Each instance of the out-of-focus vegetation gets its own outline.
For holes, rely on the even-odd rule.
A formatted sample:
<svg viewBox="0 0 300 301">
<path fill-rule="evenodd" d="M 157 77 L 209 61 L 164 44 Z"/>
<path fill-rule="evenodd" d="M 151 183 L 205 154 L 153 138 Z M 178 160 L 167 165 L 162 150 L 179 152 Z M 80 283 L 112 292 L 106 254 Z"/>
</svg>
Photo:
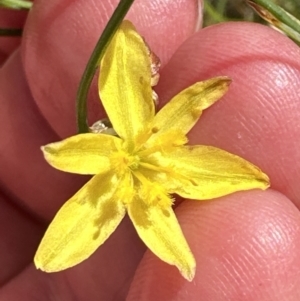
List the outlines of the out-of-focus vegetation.
<svg viewBox="0 0 300 301">
<path fill-rule="evenodd" d="M 205 5 L 204 22 L 204 27 L 212 24 L 231 20 L 234 21 L 242 20 L 263 23 L 263 24 L 267 23 L 263 20 L 247 5 L 245 0 L 204 0 Z M 280 6 L 300 20 L 300 0 L 269 0 Z"/>
</svg>

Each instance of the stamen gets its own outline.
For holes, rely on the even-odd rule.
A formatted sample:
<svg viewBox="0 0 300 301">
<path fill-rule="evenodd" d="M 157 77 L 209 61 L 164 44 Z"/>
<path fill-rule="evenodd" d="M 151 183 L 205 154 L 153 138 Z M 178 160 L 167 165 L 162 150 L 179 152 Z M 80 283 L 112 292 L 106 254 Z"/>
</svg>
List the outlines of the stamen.
<svg viewBox="0 0 300 301">
<path fill-rule="evenodd" d="M 142 173 L 136 170 L 132 172 L 133 176 L 135 176 L 142 184 L 143 185 L 147 186 L 149 181 L 146 178 Z"/>
<path fill-rule="evenodd" d="M 141 157 L 146 157 L 151 154 L 153 154 L 157 152 L 162 150 L 162 146 L 158 144 L 159 145 L 156 145 L 152 147 L 139 151 L 138 155 Z"/>
<path fill-rule="evenodd" d="M 139 188 L 140 196 L 141 200 L 142 200 L 149 205 L 154 206 L 158 206 L 161 208 L 166 208 L 171 206 L 173 201 L 163 187 L 163 186 L 157 183 L 154 183 L 147 179 L 142 173 L 138 171 L 134 171 L 133 174 L 140 183 L 140 190 Z"/>
<path fill-rule="evenodd" d="M 145 168 L 148 169 L 159 172 L 164 171 L 165 171 L 165 168 L 157 166 L 154 165 L 149 163 L 142 162 L 141 161 L 140 166 Z"/>
<path fill-rule="evenodd" d="M 175 179 L 176 179 L 180 181 L 189 182 L 194 186 L 198 186 L 198 184 L 195 180 L 190 178 L 187 176 L 180 173 L 176 172 L 172 166 L 157 166 L 153 164 L 144 162 L 142 162 L 141 161 L 140 166 L 153 171 L 160 172 L 164 173 L 170 176 Z"/>
</svg>

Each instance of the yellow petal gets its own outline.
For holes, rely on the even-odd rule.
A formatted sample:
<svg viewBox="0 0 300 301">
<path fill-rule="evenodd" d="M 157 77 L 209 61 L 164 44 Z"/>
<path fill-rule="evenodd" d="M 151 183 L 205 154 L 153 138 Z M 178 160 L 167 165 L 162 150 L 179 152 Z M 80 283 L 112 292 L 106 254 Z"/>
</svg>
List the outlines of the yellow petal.
<svg viewBox="0 0 300 301">
<path fill-rule="evenodd" d="M 227 77 L 217 77 L 205 81 L 199 82 L 189 87 L 178 94 L 158 112 L 153 121 L 153 128 L 157 133 L 152 137 L 155 139 L 166 132 L 178 131 L 185 135 L 196 123 L 201 115 L 203 110 L 209 107 L 222 97 L 227 91 L 231 80 Z"/>
<path fill-rule="evenodd" d="M 259 168 L 247 161 L 237 156 L 217 148 L 209 146 L 184 146 L 177 147 L 175 151 L 166 154 L 164 158 L 160 159 L 161 163 L 172 167 L 173 173 L 170 177 L 164 184 L 168 187 L 170 192 L 176 193 L 184 197 L 194 199 L 210 199 L 226 195 L 238 191 L 254 189 L 265 189 L 269 187 L 269 179 L 267 175 L 262 172 Z"/>
<path fill-rule="evenodd" d="M 125 214 L 125 209 L 120 194 L 115 193 L 119 188 L 120 182 L 115 178 L 112 179 L 110 173 L 103 175 L 96 175 L 80 190 L 69 200 L 63 206 L 57 214 L 47 230 L 40 244 L 34 259 L 35 264 L 37 268 L 47 272 L 56 272 L 73 266 L 81 262 L 93 254 L 98 247 L 107 239 L 116 228 L 123 218 Z"/>
<path fill-rule="evenodd" d="M 102 102 L 115 130 L 121 138 L 128 141 L 129 146 L 133 147 L 133 142 L 140 132 L 142 132 L 148 122 L 152 121 L 154 114 L 154 105 L 152 99 L 151 76 L 151 71 L 149 55 L 149 51 L 140 35 L 136 31 L 133 25 L 128 21 L 124 21 L 118 30 L 110 43 L 102 60 L 99 79 L 99 91 Z"/>
<path fill-rule="evenodd" d="M 172 208 L 168 207 L 164 209 L 158 206 L 148 206 L 140 199 L 137 196 L 134 201 L 128 206 L 128 213 L 139 235 L 150 250 L 162 260 L 177 267 L 182 275 L 188 280 L 191 281 L 195 274 L 196 265 L 195 260 L 185 239 Z"/>
<path fill-rule="evenodd" d="M 102 173 L 108 171 L 110 167 L 109 156 L 112 152 L 117 150 L 117 147 L 121 145 L 121 140 L 118 138 L 110 135 L 86 133 L 74 136 L 66 139 L 60 142 L 52 143 L 42 147 L 45 158 L 49 164 L 58 169 L 68 172 L 82 174 L 93 174 Z"/>
</svg>

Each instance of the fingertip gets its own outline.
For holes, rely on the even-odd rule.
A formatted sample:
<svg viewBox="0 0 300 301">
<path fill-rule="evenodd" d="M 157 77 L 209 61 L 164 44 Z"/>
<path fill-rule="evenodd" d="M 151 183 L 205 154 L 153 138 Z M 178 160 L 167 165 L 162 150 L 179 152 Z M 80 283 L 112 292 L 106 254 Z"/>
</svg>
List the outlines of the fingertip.
<svg viewBox="0 0 300 301">
<path fill-rule="evenodd" d="M 25 21 L 27 17 L 27 11 L 19 10 L 21 11 L 2 8 L 0 8 L 0 28 L 11 28 L 22 29 L 24 25 Z M 11 53 L 19 46 L 21 41 L 21 37 L 17 36 L 7 37 L 1 36 L 0 41 L 0 66 L 4 63 Z"/>
<path fill-rule="evenodd" d="M 180 223 L 197 261 L 197 268 L 195 277 L 192 283 L 187 282 L 174 268 L 165 264 L 151 254 L 146 253 L 137 271 L 128 296 L 128 300 L 230 300 L 239 300 L 241 295 L 249 301 L 266 300 L 291 300 L 300 293 L 299 287 L 300 279 L 297 271 L 300 267 L 300 262 L 296 251 L 300 246 L 299 229 L 300 223 L 299 212 L 287 198 L 280 194 L 271 190 L 266 191 L 252 190 L 254 191 L 232 194 L 221 199 L 205 202 L 188 201 L 182 204 L 177 212 Z"/>
<path fill-rule="evenodd" d="M 161 73 L 161 78 L 156 90 L 160 98 L 160 104 L 165 103 L 180 91 L 195 82 L 216 76 L 222 76 L 226 75 L 232 78 L 232 83 L 227 93 L 213 106 L 204 112 L 200 120 L 188 135 L 192 144 L 202 144 L 216 146 L 238 155 L 257 165 L 269 175 L 272 183 L 272 187 L 286 195 L 300 207 L 299 190 L 300 170 L 297 163 L 300 159 L 299 142 L 295 137 L 299 137 L 300 133 L 298 124 L 300 108 L 300 102 L 298 102 L 300 70 L 299 58 L 300 54 L 299 47 L 284 35 L 266 26 L 258 24 L 243 22 L 230 22 L 205 28 L 194 35 L 181 46 Z"/>
</svg>

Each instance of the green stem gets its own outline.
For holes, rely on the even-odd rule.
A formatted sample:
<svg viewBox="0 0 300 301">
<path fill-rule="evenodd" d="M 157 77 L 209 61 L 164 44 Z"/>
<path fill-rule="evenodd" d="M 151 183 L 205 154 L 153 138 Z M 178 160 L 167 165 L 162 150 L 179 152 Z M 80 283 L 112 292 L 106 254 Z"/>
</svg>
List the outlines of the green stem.
<svg viewBox="0 0 300 301">
<path fill-rule="evenodd" d="M 119 4 L 115 10 L 112 16 L 108 22 L 100 38 L 97 43 L 95 48 L 88 62 L 84 72 L 78 88 L 76 101 L 77 119 L 78 133 L 85 133 L 89 131 L 89 128 L 87 122 L 87 98 L 88 92 L 96 70 L 105 52 L 105 50 L 111 39 L 126 15 L 134 0 L 120 0 Z"/>
<path fill-rule="evenodd" d="M 217 22 L 224 22 L 228 21 L 228 19 L 218 12 L 209 2 L 209 0 L 208 1 L 204 1 L 204 8 L 205 10 L 212 19 Z"/>
<path fill-rule="evenodd" d="M 23 0 L 0 0 L 0 6 L 7 8 L 14 9 L 28 9 L 28 10 L 32 7 L 33 3 L 31 1 Z"/>
<path fill-rule="evenodd" d="M 0 28 L 0 37 L 3 36 L 21 36 L 22 34 L 22 29 L 18 28 Z"/>
<path fill-rule="evenodd" d="M 227 0 L 221 0 L 219 1 L 218 1 L 216 9 L 219 13 L 220 15 L 224 15 L 225 9 L 227 4 Z"/>
<path fill-rule="evenodd" d="M 277 5 L 268 0 L 252 0 L 253 2 L 258 4 L 260 5 L 267 10 L 272 14 L 280 21 L 294 30 L 299 33 L 300 33 L 300 24 L 298 20 L 298 22 L 293 18 L 292 18 L 286 13 L 284 9 L 283 9 Z"/>
</svg>

